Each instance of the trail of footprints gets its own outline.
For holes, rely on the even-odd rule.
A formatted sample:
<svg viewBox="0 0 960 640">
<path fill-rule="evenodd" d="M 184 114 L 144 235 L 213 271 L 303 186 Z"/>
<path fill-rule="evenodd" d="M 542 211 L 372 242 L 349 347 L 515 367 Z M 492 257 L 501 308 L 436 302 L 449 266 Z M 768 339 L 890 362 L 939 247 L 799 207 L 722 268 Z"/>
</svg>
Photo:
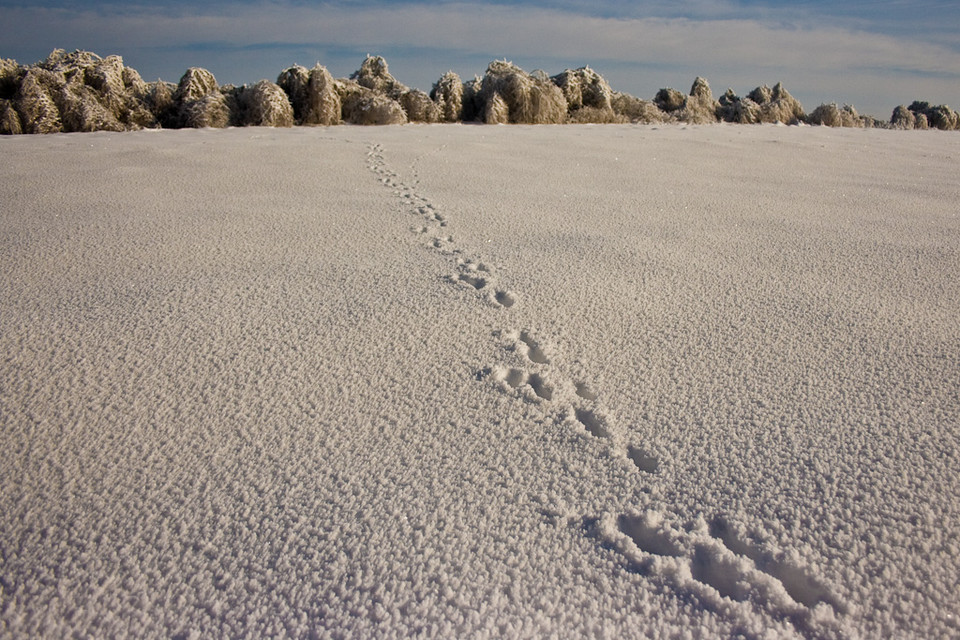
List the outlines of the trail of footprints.
<svg viewBox="0 0 960 640">
<path fill-rule="evenodd" d="M 616 456 L 628 461 L 639 471 L 652 474 L 657 472 L 659 461 L 639 444 L 627 442 L 627 436 L 615 427 L 614 423 L 600 407 L 599 395 L 590 384 L 582 381 L 562 381 L 552 382 L 551 359 L 544 344 L 528 330 L 501 333 L 506 340 L 505 348 L 518 354 L 525 365 L 517 366 L 498 365 L 489 371 L 490 377 L 506 391 L 512 391 L 532 402 L 558 402 L 562 422 L 577 427 L 588 436 L 608 443 Z"/>
<path fill-rule="evenodd" d="M 375 144 L 370 146 L 367 155 L 367 165 L 383 185 L 391 189 L 400 201 L 405 212 L 415 217 L 416 221 L 411 227 L 413 231 L 426 239 L 428 247 L 448 256 L 456 256 L 456 274 L 447 276 L 448 281 L 471 288 L 476 291 L 490 303 L 503 308 L 511 308 L 519 300 L 515 293 L 497 286 L 497 280 L 492 268 L 475 258 L 468 258 L 448 230 L 448 219 L 427 199 L 415 191 L 416 179 L 413 186 L 403 181 L 386 163 L 381 145 Z"/>
<path fill-rule="evenodd" d="M 778 558 L 776 554 L 753 544 L 730 524 L 718 520 L 709 525 L 701 522 L 683 526 L 670 522 L 660 513 L 649 511 L 641 513 L 605 514 L 595 526 L 600 541 L 621 553 L 630 569 L 646 575 L 658 576 L 679 591 L 696 596 L 704 606 L 741 619 L 750 627 L 748 610 L 762 610 L 777 620 L 786 621 L 801 635 L 815 637 L 837 636 L 834 613 L 842 613 L 846 608 L 820 583 L 800 567 Z M 585 436 L 606 443 L 617 458 L 627 461 L 637 472 L 656 476 L 661 461 L 617 427 L 600 405 L 600 393 L 587 382 L 555 379 L 551 369 L 552 358 L 546 344 L 529 329 L 493 334 L 505 342 L 505 351 L 516 353 L 523 364 L 495 366 L 480 373 L 479 379 L 491 379 L 500 389 L 531 402 L 556 404 L 561 423 L 582 430 Z M 488 302 L 506 310 L 518 305 L 519 295 L 498 285 L 494 267 L 477 258 L 468 256 L 449 231 L 449 219 L 416 190 L 416 171 L 411 187 L 386 162 L 381 145 L 375 143 L 368 148 L 367 165 L 385 187 L 392 189 L 404 211 L 416 219 L 410 230 L 426 239 L 426 246 L 454 259 L 455 274 L 446 276 L 448 282 L 475 291 Z M 764 629 L 755 629 L 756 635 L 764 635 Z"/>
</svg>

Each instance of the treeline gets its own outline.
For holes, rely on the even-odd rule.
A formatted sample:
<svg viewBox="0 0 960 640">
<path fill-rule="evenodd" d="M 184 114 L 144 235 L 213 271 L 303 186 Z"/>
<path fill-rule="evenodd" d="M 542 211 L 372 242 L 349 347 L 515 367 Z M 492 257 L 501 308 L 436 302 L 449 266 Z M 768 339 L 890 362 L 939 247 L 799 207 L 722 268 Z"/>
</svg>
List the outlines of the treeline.
<svg viewBox="0 0 960 640">
<path fill-rule="evenodd" d="M 661 89 L 650 102 L 612 89 L 604 78 L 587 66 L 550 76 L 540 70 L 528 73 L 507 61 L 492 61 L 483 76 L 464 81 L 454 72 L 445 73 L 428 93 L 407 87 L 392 76 L 383 57 L 368 56 L 350 78 L 335 79 L 320 63 L 310 69 L 297 65 L 282 71 L 275 82 L 263 80 L 251 86 L 220 85 L 208 70 L 190 67 L 177 84 L 162 81 L 146 82 L 117 55 L 102 58 L 90 52 L 54 50 L 44 61 L 26 66 L 0 58 L 0 133 L 7 134 L 202 127 L 324 125 L 347 123 L 366 125 L 454 122 L 549 124 L 574 123 L 803 123 L 842 127 L 876 127 L 906 129 L 960 130 L 960 115 L 950 108 L 918 101 L 895 109 L 889 122 L 861 115 L 850 105 L 823 104 L 808 114 L 781 84 L 759 87 L 742 97 L 729 90 L 716 99 L 705 79 L 696 78 L 689 94 L 670 88 Z"/>
</svg>

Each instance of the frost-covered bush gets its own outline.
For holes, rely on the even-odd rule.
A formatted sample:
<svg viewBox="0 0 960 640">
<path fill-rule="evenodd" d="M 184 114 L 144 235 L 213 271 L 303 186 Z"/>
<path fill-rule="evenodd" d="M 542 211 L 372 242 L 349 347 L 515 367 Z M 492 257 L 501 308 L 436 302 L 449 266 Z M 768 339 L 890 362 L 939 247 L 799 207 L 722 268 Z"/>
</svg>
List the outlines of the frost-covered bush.
<svg viewBox="0 0 960 640">
<path fill-rule="evenodd" d="M 728 89 L 718 101 L 718 115 L 722 121 L 741 124 L 755 124 L 760 122 L 760 105 L 748 97 L 742 98 L 736 95 L 732 89 Z"/>
<path fill-rule="evenodd" d="M 807 116 L 807 121 L 812 124 L 834 127 L 863 128 L 864 123 L 854 107 L 850 105 L 846 105 L 840 107 L 835 103 L 822 104 Z"/>
<path fill-rule="evenodd" d="M 614 113 L 619 117 L 621 117 L 630 122 L 647 124 L 652 123 L 658 123 L 663 121 L 663 112 L 653 103 L 622 92 L 613 92 L 611 99 L 611 106 Z"/>
<path fill-rule="evenodd" d="M 16 84 L 15 96 L 10 97 L 21 119 L 21 130 L 26 132 L 83 131 L 109 130 L 116 131 L 156 126 L 156 119 L 146 106 L 147 86 L 136 71 L 125 67 L 120 56 L 110 56 L 102 59 L 92 52 L 78 51 L 67 53 L 59 49 L 53 51 L 44 61 L 24 69 L 13 76 L 9 65 L 3 65 L 0 93 L 9 94 L 12 90 L 12 82 Z"/>
<path fill-rule="evenodd" d="M 484 107 L 484 113 L 483 122 L 486 124 L 505 124 L 509 123 L 509 108 L 507 104 L 498 93 L 494 92 L 487 100 Z"/>
<path fill-rule="evenodd" d="M 419 90 L 411 89 L 400 95 L 399 102 L 403 108 L 409 122 L 437 123 L 441 121 L 441 114 L 440 109 L 436 103 L 432 100 L 428 94 Z"/>
<path fill-rule="evenodd" d="M 690 95 L 686 97 L 683 105 L 678 114 L 679 120 L 694 124 L 708 124 L 717 122 L 717 114 L 719 107 L 719 102 L 714 97 L 707 81 L 701 77 L 697 77 L 692 86 Z"/>
<path fill-rule="evenodd" d="M 613 94 L 611 87 L 601 75 L 587 66 L 573 70 L 568 69 L 550 79 L 560 88 L 567 102 L 567 109 L 570 114 L 585 107 L 601 111 L 612 111 L 611 101 Z"/>
<path fill-rule="evenodd" d="M 748 94 L 747 98 L 758 106 L 757 122 L 770 123 L 796 124 L 804 120 L 805 116 L 802 104 L 787 91 L 781 83 L 777 83 L 772 89 L 766 85 L 756 88 Z M 747 110 L 753 111 L 748 105 Z"/>
<path fill-rule="evenodd" d="M 154 82 L 147 83 L 144 104 L 156 121 L 161 127 L 174 128 L 179 126 L 179 117 L 173 97 L 177 85 L 171 83 L 158 80 Z"/>
<path fill-rule="evenodd" d="M 612 108 L 602 109 L 594 107 L 582 107 L 570 113 L 569 112 L 567 122 L 574 124 L 622 124 L 631 122 L 631 120 L 625 116 L 616 112 Z"/>
<path fill-rule="evenodd" d="M 911 130 L 916 128 L 916 115 L 908 109 L 906 105 L 899 105 L 893 111 L 890 122 L 892 128 L 896 129 Z"/>
<path fill-rule="evenodd" d="M 561 90 L 547 78 L 530 75 L 508 61 L 494 61 L 489 65 L 481 83 L 479 99 L 484 106 L 484 120 L 487 121 L 491 111 L 486 105 L 497 96 L 507 106 L 509 123 L 539 124 L 558 124 L 566 121 L 567 103 Z M 499 105 L 494 109 L 499 115 Z"/>
<path fill-rule="evenodd" d="M 179 108 L 179 123 L 181 127 L 190 128 L 224 128 L 229 125 L 230 115 L 225 98 L 222 94 L 210 94 L 199 99 L 183 103 Z"/>
<path fill-rule="evenodd" d="M 15 108 L 14 103 L 10 100 L 0 98 L 0 135 L 4 135 L 19 134 L 23 133 L 20 117 Z"/>
<path fill-rule="evenodd" d="M 925 118 L 926 128 L 932 127 L 943 130 L 955 130 L 960 129 L 960 115 L 955 111 L 946 105 L 931 106 L 928 102 L 915 101 L 907 108 L 914 113 L 918 121 L 921 115 Z"/>
<path fill-rule="evenodd" d="M 677 111 L 683 107 L 686 101 L 686 97 L 682 92 L 672 88 L 661 88 L 654 97 L 654 104 L 662 111 L 666 113 L 671 113 Z"/>
<path fill-rule="evenodd" d="M 206 69 L 195 67 L 191 67 L 184 73 L 179 82 L 174 97 L 174 101 L 181 104 L 199 100 L 209 95 L 220 94 L 220 89 L 213 74 Z"/>
<path fill-rule="evenodd" d="M 307 95 L 309 79 L 309 71 L 301 65 L 294 65 L 282 71 L 277 77 L 276 84 L 282 88 L 287 95 L 293 110 L 295 122 L 302 125 L 308 101 Z"/>
<path fill-rule="evenodd" d="M 230 115 L 226 101 L 212 73 L 203 68 L 191 67 L 184 73 L 173 96 L 173 101 L 177 108 L 179 119 L 179 126 L 190 128 L 222 128 L 229 125 Z"/>
<path fill-rule="evenodd" d="M 462 119 L 464 86 L 458 74 L 452 71 L 448 71 L 434 84 L 429 97 L 436 102 L 440 110 L 440 119 L 445 122 L 455 122 Z"/>
<path fill-rule="evenodd" d="M 239 123 L 244 126 L 290 127 L 294 124 L 293 110 L 287 95 L 278 85 L 267 80 L 261 80 L 252 87 L 243 87 L 238 93 Z"/>
<path fill-rule="evenodd" d="M 0 58 L 0 99 L 8 100 L 12 100 L 15 96 L 25 71 L 15 60 Z"/>
<path fill-rule="evenodd" d="M 484 121 L 485 109 L 481 96 L 482 84 L 482 80 L 479 76 L 475 76 L 472 80 L 464 81 L 462 89 L 462 120 L 466 122 L 471 121 Z"/>
<path fill-rule="evenodd" d="M 367 56 L 361 65 L 360 69 L 352 74 L 350 79 L 356 81 L 361 86 L 372 90 L 377 93 L 384 95 L 394 100 L 399 100 L 400 96 L 408 90 L 406 86 L 399 82 L 390 74 L 387 62 L 382 56 Z"/>
<path fill-rule="evenodd" d="M 278 76 L 277 85 L 281 87 L 287 95 L 292 106 L 295 122 L 302 125 L 316 125 L 327 126 L 341 123 L 342 106 L 341 99 L 336 89 L 333 77 L 325 67 L 318 63 L 310 70 L 298 65 L 288 68 Z"/>
<path fill-rule="evenodd" d="M 403 124 L 407 122 L 406 114 L 402 106 L 397 101 L 366 87 L 361 86 L 355 80 L 336 80 L 335 85 L 342 104 L 342 119 L 353 124 L 366 125 L 376 125 Z"/>
<path fill-rule="evenodd" d="M 65 83 L 61 75 L 40 67 L 34 67 L 27 70 L 20 83 L 15 100 L 16 109 L 19 114 L 23 133 L 54 133 L 62 130 L 62 124 L 59 110 L 53 97 L 62 91 Z"/>
</svg>

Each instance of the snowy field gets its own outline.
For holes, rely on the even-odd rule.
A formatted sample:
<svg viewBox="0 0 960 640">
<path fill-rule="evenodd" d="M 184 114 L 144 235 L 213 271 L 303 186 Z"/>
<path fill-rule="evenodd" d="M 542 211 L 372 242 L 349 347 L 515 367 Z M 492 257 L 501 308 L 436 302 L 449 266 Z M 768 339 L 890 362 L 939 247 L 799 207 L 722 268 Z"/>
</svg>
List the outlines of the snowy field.
<svg viewBox="0 0 960 640">
<path fill-rule="evenodd" d="M 184 130 L 4 137 L 0 146 L 0 637 L 563 637 L 960 638 L 960 137 L 951 133 L 763 126 L 527 126 L 409 125 L 404 127 Z"/>
</svg>

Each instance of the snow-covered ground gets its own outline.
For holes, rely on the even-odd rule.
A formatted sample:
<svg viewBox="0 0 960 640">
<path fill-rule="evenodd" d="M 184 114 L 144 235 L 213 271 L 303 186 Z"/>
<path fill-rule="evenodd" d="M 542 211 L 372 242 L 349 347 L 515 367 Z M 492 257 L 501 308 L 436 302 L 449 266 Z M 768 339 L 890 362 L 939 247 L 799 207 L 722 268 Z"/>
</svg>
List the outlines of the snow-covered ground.
<svg viewBox="0 0 960 640">
<path fill-rule="evenodd" d="M 761 126 L 438 126 L 235 129 L 8 137 L 0 144 L 0 637 L 517 637 L 959 637 L 960 600 L 960 137 L 946 133 Z"/>
</svg>

